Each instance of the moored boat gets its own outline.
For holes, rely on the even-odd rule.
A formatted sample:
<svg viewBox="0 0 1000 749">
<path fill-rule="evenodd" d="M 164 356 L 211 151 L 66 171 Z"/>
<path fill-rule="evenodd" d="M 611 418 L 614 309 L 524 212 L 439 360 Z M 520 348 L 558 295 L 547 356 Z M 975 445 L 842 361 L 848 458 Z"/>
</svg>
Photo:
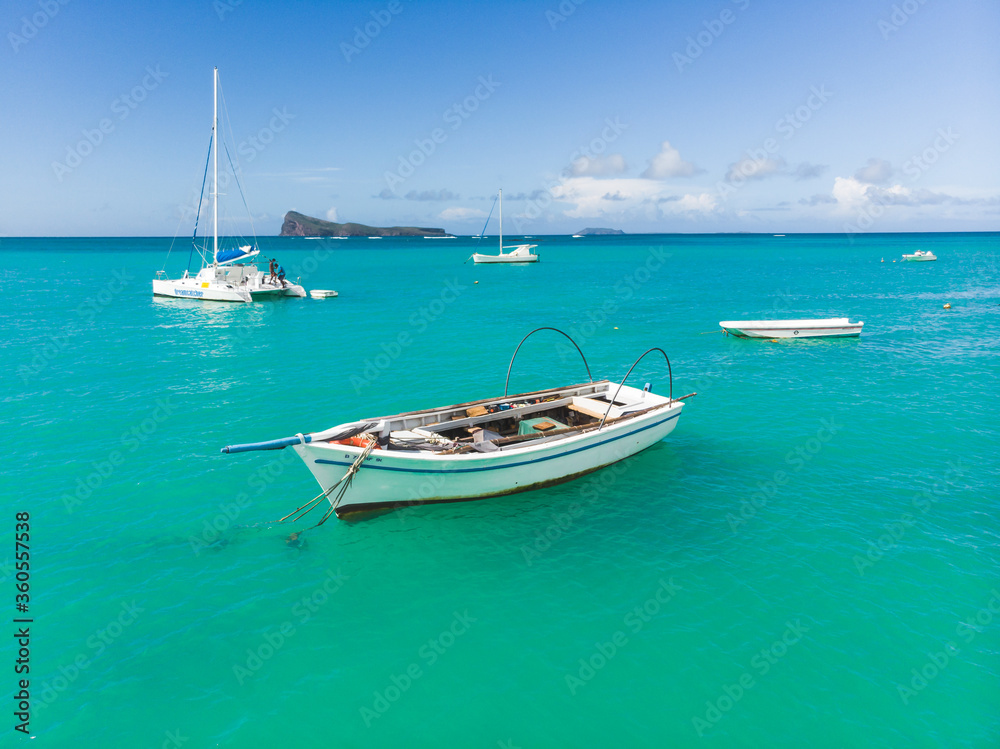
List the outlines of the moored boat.
<svg viewBox="0 0 1000 749">
<path fill-rule="evenodd" d="M 933 261 L 937 260 L 936 256 L 930 251 L 917 250 L 917 251 L 911 254 L 903 254 L 902 256 L 903 260 L 910 261 Z"/>
<path fill-rule="evenodd" d="M 194 276 L 186 269 L 181 277 L 171 280 L 165 270 L 158 271 L 152 285 L 153 296 L 231 302 L 251 302 L 262 299 L 288 296 L 305 297 L 305 291 L 302 286 L 279 279 L 275 272 L 265 273 L 256 266 L 254 259 L 260 252 L 251 242 L 226 249 L 220 249 L 219 232 L 219 159 L 218 70 L 216 67 L 213 74 L 213 120 L 210 153 L 214 163 L 211 190 L 213 210 L 213 229 L 211 245 L 200 246 L 197 242 L 197 232 L 203 200 L 199 199 L 192 253 L 196 250 L 203 261 L 200 269 Z M 234 176 L 239 187 L 239 180 L 234 169 Z M 206 178 L 209 164 L 206 160 Z"/>
<path fill-rule="evenodd" d="M 503 242 L 502 219 L 502 189 L 498 192 L 499 212 L 499 254 L 494 255 L 475 253 L 471 256 L 475 264 L 492 263 L 531 263 L 538 262 L 539 256 L 531 251 L 538 245 L 526 243 L 504 247 Z M 485 225 L 483 232 L 480 236 L 485 236 Z M 488 216 L 487 225 L 489 220 Z"/>
<path fill-rule="evenodd" d="M 824 319 L 776 320 L 742 321 L 721 321 L 720 326 L 727 334 L 743 338 L 768 338 L 852 337 L 859 336 L 863 328 L 864 322 L 850 323 L 848 318 L 828 318 Z"/>
<path fill-rule="evenodd" d="M 602 380 L 510 395 L 489 398 L 466 403 L 370 418 L 343 424 L 316 433 L 222 448 L 227 453 L 292 447 L 303 460 L 324 491 L 310 503 L 307 511 L 326 498 L 330 506 L 325 516 L 419 504 L 479 499 L 516 493 L 567 481 L 634 455 L 663 439 L 675 428 L 687 397 L 673 398 L 669 360 L 661 348 L 651 348 L 638 358 L 621 383 Z M 668 365 L 669 382 L 667 395 L 654 394 L 650 386 L 640 389 L 623 384 L 642 358 L 654 351 L 662 354 Z"/>
</svg>

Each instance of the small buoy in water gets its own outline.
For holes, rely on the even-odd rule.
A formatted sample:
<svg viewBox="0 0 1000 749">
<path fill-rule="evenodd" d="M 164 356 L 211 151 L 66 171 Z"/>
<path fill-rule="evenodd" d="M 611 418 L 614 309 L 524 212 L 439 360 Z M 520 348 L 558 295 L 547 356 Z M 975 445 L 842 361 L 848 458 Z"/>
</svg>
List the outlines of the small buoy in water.
<svg viewBox="0 0 1000 749">
<path fill-rule="evenodd" d="M 619 329 L 616 325 L 614 328 L 614 330 L 618 330 Z"/>
<path fill-rule="evenodd" d="M 778 342 L 778 340 L 776 339 L 771 339 L 770 343 L 771 342 Z"/>
<path fill-rule="evenodd" d="M 473 283 L 478 284 L 478 280 Z"/>
<path fill-rule="evenodd" d="M 880 262 L 884 263 L 884 258 L 882 258 Z"/>
<path fill-rule="evenodd" d="M 951 304 L 949 303 L 947 303 L 943 305 L 944 310 L 945 309 L 949 309 L 951 308 Z"/>
</svg>

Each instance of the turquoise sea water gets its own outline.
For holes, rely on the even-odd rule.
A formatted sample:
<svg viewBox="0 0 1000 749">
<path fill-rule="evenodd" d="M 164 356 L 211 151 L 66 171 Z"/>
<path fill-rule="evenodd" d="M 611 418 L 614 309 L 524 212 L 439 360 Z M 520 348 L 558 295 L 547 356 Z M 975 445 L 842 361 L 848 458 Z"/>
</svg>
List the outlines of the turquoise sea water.
<svg viewBox="0 0 1000 749">
<path fill-rule="evenodd" d="M 190 747 L 985 747 L 1000 744 L 1000 460 L 998 453 L 1000 234 L 937 235 L 660 236 L 541 238 L 538 266 L 473 266 L 471 240 L 261 240 L 307 288 L 337 288 L 340 298 L 232 305 L 153 299 L 149 285 L 171 242 L 158 239 L 7 239 L 0 241 L 5 538 L 2 577 L 9 622 L 15 617 L 14 513 L 30 513 L 30 732 L 45 746 Z M 313 431 L 358 418 L 501 394 L 509 357 L 524 333 L 545 324 L 569 331 L 585 351 L 596 377 L 620 378 L 643 350 L 661 345 L 672 358 L 675 395 L 696 391 L 671 437 L 627 462 L 568 484 L 501 499 L 409 509 L 358 522 L 332 521 L 288 545 L 291 528 L 273 523 L 319 491 L 303 464 L 289 451 L 222 456 L 221 446 Z M 738 340 L 713 333 L 722 319 L 831 317 L 865 321 L 861 339 L 771 342 Z M 514 392 L 586 380 L 582 364 L 553 333 L 538 333 L 523 346 L 511 378 Z M 629 381 L 667 389 L 662 363 L 647 356 Z M 2 646 L 6 694 L 16 691 L 14 641 Z M 915 249 L 934 249 L 937 263 L 892 263 Z M 4 747 L 20 740 L 8 700 Z M 166 268 L 176 273 L 187 255 L 177 244 Z"/>
</svg>

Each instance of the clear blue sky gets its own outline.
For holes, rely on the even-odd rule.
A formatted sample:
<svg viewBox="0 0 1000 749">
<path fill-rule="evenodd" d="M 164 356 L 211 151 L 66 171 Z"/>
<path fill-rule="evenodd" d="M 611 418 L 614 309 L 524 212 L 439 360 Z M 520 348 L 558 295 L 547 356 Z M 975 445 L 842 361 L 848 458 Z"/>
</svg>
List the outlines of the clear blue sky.
<svg viewBox="0 0 1000 749">
<path fill-rule="evenodd" d="M 503 187 L 506 232 L 569 233 L 587 226 L 616 227 L 628 232 L 997 230 L 1000 216 L 1000 5 L 994 0 L 848 0 L 824 3 L 754 0 L 702 2 L 412 2 L 264 2 L 260 0 L 181 0 L 169 3 L 12 0 L 0 12 L 0 154 L 0 236 L 187 235 L 210 135 L 212 66 L 218 66 L 258 234 L 277 234 L 286 210 L 377 225 L 416 224 L 467 234 L 479 231 L 497 188 Z"/>
</svg>

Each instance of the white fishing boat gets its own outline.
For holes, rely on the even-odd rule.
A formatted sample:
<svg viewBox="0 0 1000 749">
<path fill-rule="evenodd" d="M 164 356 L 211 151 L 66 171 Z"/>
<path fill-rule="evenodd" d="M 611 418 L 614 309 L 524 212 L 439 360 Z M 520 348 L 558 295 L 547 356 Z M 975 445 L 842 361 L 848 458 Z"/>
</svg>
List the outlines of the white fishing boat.
<svg viewBox="0 0 1000 749">
<path fill-rule="evenodd" d="M 567 481 L 629 457 L 664 439 L 675 427 L 687 397 L 673 399 L 670 363 L 662 349 L 652 347 L 636 360 L 620 384 L 602 380 L 511 395 L 506 393 L 516 352 L 533 332 L 555 328 L 540 328 L 524 337 L 512 356 L 503 396 L 430 409 L 362 419 L 318 432 L 265 442 L 227 446 L 222 453 L 294 448 L 324 491 L 284 519 L 296 519 L 327 500 L 326 519 L 333 512 L 339 517 L 354 512 L 420 504 L 471 500 L 517 493 Z M 669 383 L 666 395 L 654 394 L 648 383 L 643 390 L 623 384 L 642 358 L 655 350 L 667 360 Z"/>
<path fill-rule="evenodd" d="M 317 299 L 333 298 L 338 296 L 338 292 L 334 290 L 314 289 L 309 291 L 309 293 L 312 298 Z"/>
<path fill-rule="evenodd" d="M 741 321 L 721 321 L 720 326 L 727 334 L 743 338 L 765 338 L 769 339 L 782 338 L 845 337 L 860 336 L 864 322 L 850 323 L 848 318 L 828 318 L 826 319 L 777 320 Z"/>
<path fill-rule="evenodd" d="M 195 224 L 194 246 L 191 255 L 196 249 L 202 260 L 200 271 L 193 275 L 186 269 L 180 278 L 169 279 L 165 270 L 158 271 L 152 283 L 154 296 L 233 302 L 251 302 L 258 299 L 287 296 L 303 297 L 307 294 L 302 286 L 281 280 L 275 274 L 261 271 L 252 261 L 260 252 L 253 241 L 226 249 L 219 249 L 219 202 L 218 73 L 215 67 L 213 78 L 213 120 L 210 150 L 213 161 L 213 178 L 210 195 L 213 208 L 213 229 L 211 245 L 198 245 L 197 228 L 203 202 L 200 198 Z M 235 168 L 233 172 L 242 195 Z"/>
<path fill-rule="evenodd" d="M 527 263 L 538 262 L 539 256 L 532 251 L 538 244 L 521 244 L 504 247 L 503 242 L 502 219 L 502 189 L 498 192 L 499 212 L 499 255 L 494 255 L 475 253 L 471 256 L 475 263 Z M 480 236 L 485 234 L 485 225 L 483 232 Z M 489 220 L 488 216 L 487 225 Z"/>
<path fill-rule="evenodd" d="M 904 261 L 933 261 L 937 260 L 936 256 L 930 251 L 924 251 L 918 250 L 911 254 L 903 254 L 902 257 Z"/>
</svg>

